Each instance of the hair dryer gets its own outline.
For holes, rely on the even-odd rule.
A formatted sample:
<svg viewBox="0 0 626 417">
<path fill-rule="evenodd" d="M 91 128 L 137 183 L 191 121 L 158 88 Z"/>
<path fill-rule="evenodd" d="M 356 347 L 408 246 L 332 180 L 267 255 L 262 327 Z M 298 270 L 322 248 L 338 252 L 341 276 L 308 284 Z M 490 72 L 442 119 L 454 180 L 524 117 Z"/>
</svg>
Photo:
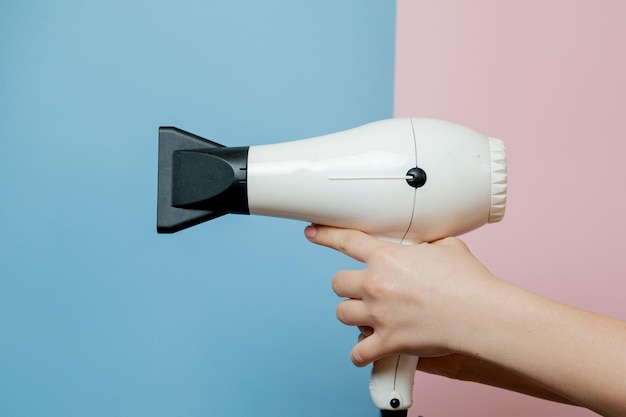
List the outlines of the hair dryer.
<svg viewBox="0 0 626 417">
<path fill-rule="evenodd" d="M 160 127 L 159 132 L 159 151 L 157 229 L 159 233 L 172 233 L 228 213 L 254 214 L 303 220 L 315 224 L 357 229 L 384 240 L 414 244 L 462 234 L 485 224 L 500 221 L 505 211 L 507 185 L 505 148 L 501 140 L 487 137 L 463 126 L 436 119 L 396 118 L 376 122 L 341 132 L 292 142 L 246 147 L 227 147 L 173 127 Z M 396 355 L 375 362 L 370 381 L 370 391 L 375 405 L 385 414 L 392 410 L 404 415 L 412 403 L 412 390 L 417 357 Z"/>
</svg>

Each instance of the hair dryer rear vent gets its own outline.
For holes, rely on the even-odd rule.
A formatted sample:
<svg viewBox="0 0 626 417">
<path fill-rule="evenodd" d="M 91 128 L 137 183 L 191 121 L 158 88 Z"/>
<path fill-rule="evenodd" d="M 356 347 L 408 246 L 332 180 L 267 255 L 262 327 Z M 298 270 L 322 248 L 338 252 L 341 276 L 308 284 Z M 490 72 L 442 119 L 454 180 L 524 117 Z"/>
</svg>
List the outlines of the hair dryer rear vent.
<svg viewBox="0 0 626 417">
<path fill-rule="evenodd" d="M 505 148 L 502 140 L 490 137 L 489 142 L 491 158 L 491 205 L 488 223 L 492 223 L 499 222 L 503 218 L 505 211 L 507 192 L 507 169 Z"/>
</svg>

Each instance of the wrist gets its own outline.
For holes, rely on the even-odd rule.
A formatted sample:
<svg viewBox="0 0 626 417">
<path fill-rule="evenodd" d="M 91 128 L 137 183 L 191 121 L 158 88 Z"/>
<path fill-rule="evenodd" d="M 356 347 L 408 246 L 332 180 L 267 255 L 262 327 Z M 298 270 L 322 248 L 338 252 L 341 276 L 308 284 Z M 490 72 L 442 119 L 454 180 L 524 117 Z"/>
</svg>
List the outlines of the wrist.
<svg viewBox="0 0 626 417">
<path fill-rule="evenodd" d="M 521 340 L 529 337 L 532 330 L 529 326 L 533 325 L 540 319 L 536 316 L 540 310 L 540 297 L 516 287 L 504 281 L 495 278 L 484 283 L 478 290 L 480 294 L 475 294 L 471 301 L 473 305 L 467 309 L 462 321 L 464 328 L 459 334 L 461 338 L 456 340 L 452 350 L 457 353 L 471 357 L 505 365 L 508 357 L 514 349 L 525 341 Z"/>
</svg>

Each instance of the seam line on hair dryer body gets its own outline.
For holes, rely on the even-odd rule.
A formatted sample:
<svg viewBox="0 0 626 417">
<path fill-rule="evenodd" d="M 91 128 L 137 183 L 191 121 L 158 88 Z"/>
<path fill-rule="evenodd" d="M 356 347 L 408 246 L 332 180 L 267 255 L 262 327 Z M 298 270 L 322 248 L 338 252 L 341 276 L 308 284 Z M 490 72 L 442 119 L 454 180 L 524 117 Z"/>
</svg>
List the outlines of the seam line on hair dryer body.
<svg viewBox="0 0 626 417">
<path fill-rule="evenodd" d="M 400 243 L 402 244 L 411 229 L 413 221 L 415 210 L 416 205 L 417 189 L 414 189 L 413 198 L 413 206 L 411 210 L 411 214 L 409 224 L 405 233 L 403 237 L 401 238 Z M 419 166 L 417 158 L 417 143 L 415 135 L 415 131 L 412 118 L 408 118 L 411 126 L 413 140 L 414 150 L 414 156 L 415 166 L 417 167 Z M 396 373 L 397 375 L 397 370 Z"/>
</svg>

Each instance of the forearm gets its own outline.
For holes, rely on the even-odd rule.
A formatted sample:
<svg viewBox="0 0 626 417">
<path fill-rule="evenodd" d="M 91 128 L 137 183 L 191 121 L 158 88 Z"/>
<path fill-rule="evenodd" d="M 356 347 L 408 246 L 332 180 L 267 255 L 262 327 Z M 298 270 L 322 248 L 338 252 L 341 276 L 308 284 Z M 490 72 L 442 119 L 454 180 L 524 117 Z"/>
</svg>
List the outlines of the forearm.
<svg viewBox="0 0 626 417">
<path fill-rule="evenodd" d="M 576 405 L 571 401 L 555 393 L 525 377 L 500 366 L 480 358 L 456 354 L 452 354 L 444 356 L 419 358 L 417 370 L 424 372 L 434 374 L 454 379 L 483 384 L 551 401 L 572 405 Z"/>
<path fill-rule="evenodd" d="M 563 305 L 510 286 L 500 282 L 501 286 L 482 307 L 483 319 L 480 328 L 475 331 L 463 354 L 479 357 L 522 376 L 572 402 L 589 408 L 605 416 L 626 416 L 626 323 L 613 319 Z"/>
</svg>

